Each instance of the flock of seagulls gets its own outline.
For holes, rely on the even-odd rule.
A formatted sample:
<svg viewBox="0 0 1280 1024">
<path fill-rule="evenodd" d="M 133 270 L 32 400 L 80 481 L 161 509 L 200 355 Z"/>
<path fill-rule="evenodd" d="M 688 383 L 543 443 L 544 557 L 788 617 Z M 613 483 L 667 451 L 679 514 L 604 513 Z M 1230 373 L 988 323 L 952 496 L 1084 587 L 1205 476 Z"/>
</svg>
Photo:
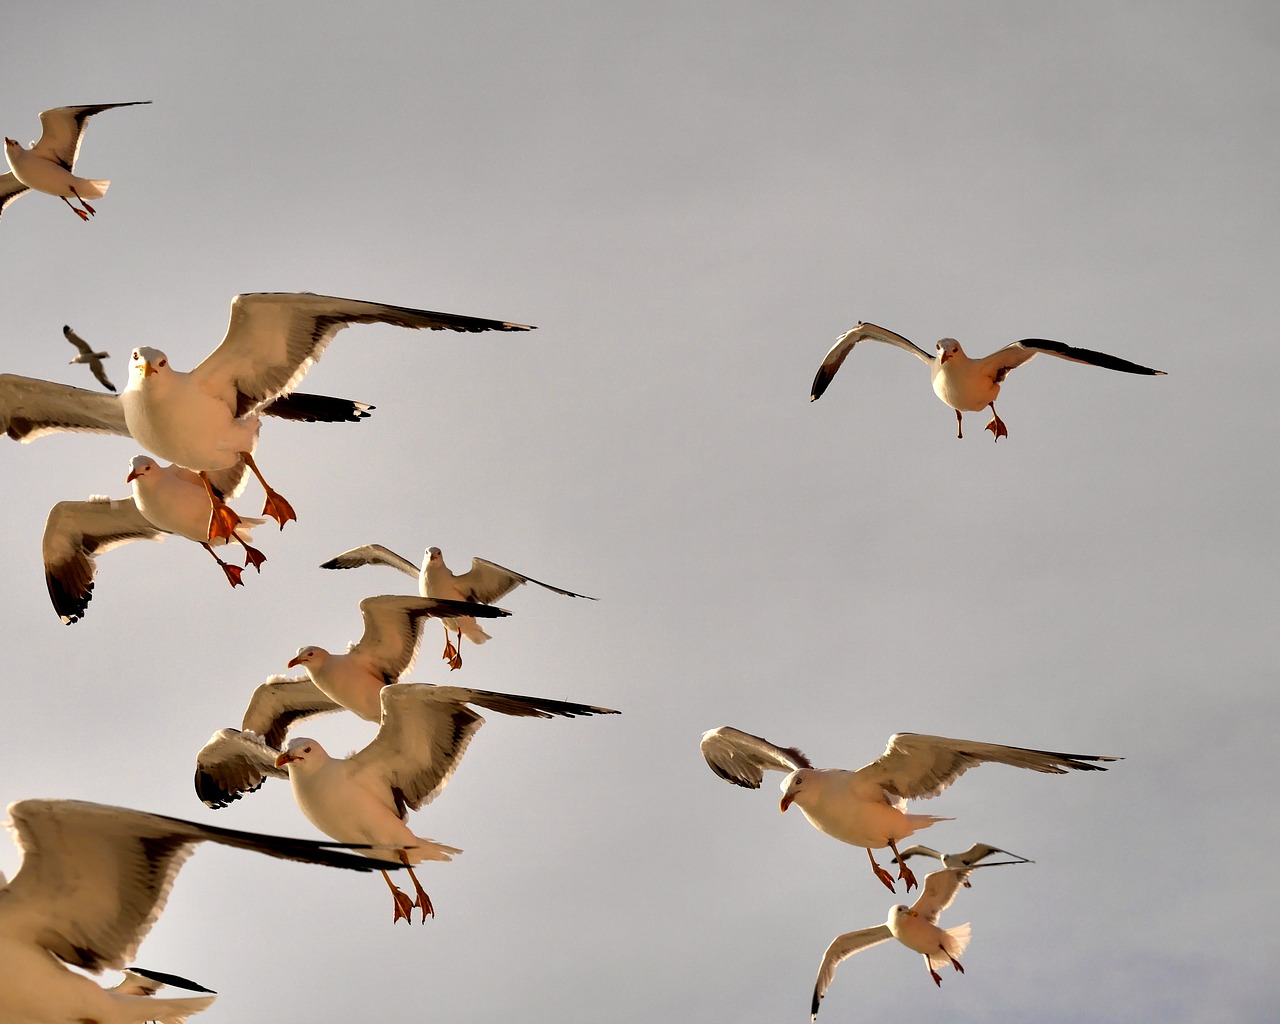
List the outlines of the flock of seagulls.
<svg viewBox="0 0 1280 1024">
<path fill-rule="evenodd" d="M 529 582 L 563 596 L 595 600 L 476 557 L 462 574 L 450 570 L 439 547 L 427 547 L 420 565 L 380 544 L 364 544 L 321 563 L 326 570 L 383 564 L 418 579 L 418 595 L 373 595 L 360 601 L 363 635 L 342 653 L 305 645 L 286 663 L 304 675 L 271 675 L 252 692 L 238 728 L 219 728 L 196 756 L 195 794 L 208 809 L 224 809 L 272 779 L 288 779 L 298 811 L 330 841 L 291 839 L 235 831 L 139 811 L 69 800 L 22 800 L 9 805 L 10 825 L 25 859 L 11 883 L 0 877 L 0 1024 L 179 1022 L 212 1004 L 214 991 L 182 977 L 131 964 L 186 857 L 203 841 L 230 845 L 282 858 L 381 874 L 393 898 L 392 923 L 434 917 L 436 909 L 414 867 L 454 859 L 462 850 L 419 834 L 409 818 L 443 791 L 484 720 L 478 709 L 523 718 L 577 718 L 618 714 L 595 704 L 409 681 L 428 618 L 441 622 L 449 671 L 462 669 L 462 638 L 478 646 L 491 638 L 479 622 L 510 615 L 494 603 Z M 261 573 L 267 557 L 251 544 L 253 529 L 299 519 L 291 502 L 267 482 L 256 460 L 265 416 L 305 422 L 357 422 L 371 415 L 370 404 L 295 390 L 338 332 L 351 325 L 387 324 L 409 330 L 526 332 L 531 325 L 309 293 L 250 293 L 234 297 L 222 342 L 188 372 L 175 368 L 165 350 L 140 343 L 130 350 L 128 383 L 119 394 L 102 367 L 106 358 L 66 326 L 63 333 L 106 392 L 0 373 L 0 429 L 19 443 L 62 431 L 130 436 L 142 450 L 129 463 L 130 497 L 58 502 L 49 513 L 41 543 L 47 589 L 56 614 L 68 625 L 84 617 L 94 589 L 98 556 L 126 542 L 180 536 L 207 549 L 232 588 L 242 586 L 245 568 Z M 921 955 L 935 985 L 944 966 L 961 973 L 970 925 L 941 928 L 939 918 L 978 869 L 1033 861 L 981 842 L 955 855 L 897 843 L 947 818 L 907 810 L 909 801 L 938 796 L 969 769 L 989 762 L 1049 774 L 1105 770 L 1116 757 L 1066 753 L 912 733 L 894 734 L 882 756 L 855 770 L 815 767 L 801 751 L 728 726 L 705 732 L 699 748 L 712 772 L 736 786 L 759 789 L 767 772 L 782 772 L 780 811 L 794 804 L 818 831 L 866 851 L 872 872 L 889 891 L 919 887 L 907 860 L 931 856 L 944 866 L 928 874 L 915 904 L 891 907 L 886 923 L 837 936 L 821 960 L 810 1008 L 814 1018 L 841 961 L 891 938 Z M 1163 372 L 1103 353 L 1040 339 L 1022 340 L 975 361 L 948 337 L 930 354 L 892 331 L 862 322 L 841 336 L 822 361 L 810 397 L 820 398 L 854 346 L 867 339 L 896 345 L 929 364 L 934 393 L 954 410 L 960 437 L 963 413 L 991 408 L 993 437 L 1008 436 L 994 404 L 1007 373 L 1040 353 L 1137 375 Z M 0 176 L 0 211 L 29 190 L 57 196 L 84 222 L 110 182 L 73 173 L 86 123 L 97 113 L 138 102 L 54 108 L 41 113 L 42 138 L 28 148 L 4 139 L 10 173 Z M 377 726 L 373 739 L 348 757 L 334 757 L 314 738 L 290 733 L 304 721 L 345 711 Z M 260 517 L 242 516 L 230 507 L 252 474 L 265 494 Z M 109 969 L 125 972 L 114 987 L 101 986 L 85 975 Z M 892 852 L 896 876 L 875 860 L 876 849 Z M 396 871 L 406 872 L 413 894 L 395 884 Z M 221 556 L 238 547 L 245 560 L 238 566 Z"/>
</svg>

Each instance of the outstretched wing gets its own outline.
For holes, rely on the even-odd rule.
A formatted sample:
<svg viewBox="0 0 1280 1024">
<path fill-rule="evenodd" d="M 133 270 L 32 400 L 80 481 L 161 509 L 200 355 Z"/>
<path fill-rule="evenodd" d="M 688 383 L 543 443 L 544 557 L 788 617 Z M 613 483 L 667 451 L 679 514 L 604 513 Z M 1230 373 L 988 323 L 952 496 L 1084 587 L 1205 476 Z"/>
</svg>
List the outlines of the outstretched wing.
<svg viewBox="0 0 1280 1024">
<path fill-rule="evenodd" d="M 597 599 L 547 584 L 481 558 L 473 558 L 470 570 L 466 573 L 455 577 L 455 581 L 469 600 L 491 604 L 523 583 L 532 583 L 562 595 L 593 600 Z"/>
<path fill-rule="evenodd" d="M 705 732 L 699 746 L 707 763 L 715 774 L 729 782 L 747 788 L 759 789 L 764 772 L 770 770 L 788 772 L 801 768 L 811 768 L 812 764 L 800 750 L 794 747 L 780 747 L 760 737 L 726 726 Z"/>
<path fill-rule="evenodd" d="M 932 924 L 936 924 L 941 912 L 953 903 L 960 888 L 966 884 L 974 868 L 946 868 L 929 873 L 926 877 L 923 890 L 911 908 L 922 918 Z"/>
<path fill-rule="evenodd" d="M 877 783 L 888 792 L 905 799 L 934 797 L 941 793 L 966 771 L 981 764 L 991 762 L 1048 773 L 1063 774 L 1070 770 L 1093 771 L 1107 770 L 1099 763 L 1120 760 L 1115 757 L 1062 753 L 943 737 L 905 733 L 892 736 L 885 752 L 880 758 L 858 771 L 860 777 Z"/>
<path fill-rule="evenodd" d="M 331 569 L 348 569 L 368 565 L 387 565 L 415 578 L 419 576 L 419 567 L 404 557 L 379 544 L 367 544 L 344 552 L 321 564 L 320 568 Z"/>
<path fill-rule="evenodd" d="M 893 332 L 873 324 L 861 322 L 839 337 L 824 358 L 811 386 L 811 401 L 817 400 L 824 393 L 847 356 L 859 342 L 869 340 L 879 341 L 894 345 L 917 356 L 932 367 L 935 357 L 905 338 Z"/>
<path fill-rule="evenodd" d="M 131 541 L 162 539 L 166 532 L 151 524 L 138 509 L 133 498 L 119 499 L 95 498 L 87 501 L 66 501 L 57 503 L 48 514 L 42 540 L 42 550 L 47 588 L 54 608 L 65 624 L 74 623 L 84 616 L 92 596 L 96 566 L 96 556 Z"/>
<path fill-rule="evenodd" d="M 269 777 L 288 779 L 288 770 L 275 766 L 279 750 L 275 745 L 269 746 L 256 733 L 227 728 L 217 731 L 198 753 L 194 779 L 195 792 L 205 805 L 215 809 L 225 807 L 247 793 L 256 792 Z"/>
<path fill-rule="evenodd" d="M 20 182 L 11 171 L 0 175 L 0 215 L 6 207 L 18 197 L 29 191 L 28 187 Z"/>
<path fill-rule="evenodd" d="M 997 383 L 1003 382 L 1009 371 L 1028 361 L 1038 354 L 1047 354 L 1071 361 L 1093 365 L 1117 371 L 1146 375 L 1165 375 L 1165 371 L 1153 369 L 1122 358 L 1088 349 L 1073 347 L 1058 342 L 1042 339 L 1025 339 L 1009 345 L 977 361 L 983 370 L 991 374 Z"/>
<path fill-rule="evenodd" d="M 124 106 L 148 104 L 152 101 L 134 101 L 122 103 L 89 105 L 54 108 L 41 112 L 39 116 L 42 127 L 41 139 L 30 150 L 43 158 L 60 163 L 69 173 L 73 169 L 88 120 L 93 116 L 107 110 Z"/>
<path fill-rule="evenodd" d="M 816 979 L 811 1006 L 811 1020 L 816 1019 L 820 1003 L 832 981 L 837 967 L 843 960 L 858 952 L 889 940 L 892 935 L 887 925 L 881 925 L 839 935 L 831 943 L 825 953 Z"/>
<path fill-rule="evenodd" d="M 410 669 L 415 658 L 421 635 L 422 620 L 429 617 L 506 617 L 510 612 L 489 605 L 443 599 L 393 595 L 381 595 L 361 600 L 360 607 L 364 622 L 364 634 L 354 649 L 370 657 L 388 682 L 394 681 Z"/>
<path fill-rule="evenodd" d="M 307 293 L 250 293 L 233 298 L 228 330 L 221 344 L 191 372 L 194 379 L 210 392 L 226 399 L 242 414 L 294 389 L 339 331 L 351 324 L 386 323 L 405 328 L 475 332 L 492 330 L 511 331 L 533 329 L 526 325 Z"/>
<path fill-rule="evenodd" d="M 10 374 L 0 374 L 0 427 L 13 439 L 25 443 L 50 433 L 65 431 L 90 432 L 130 436 L 118 396 Z"/>
</svg>

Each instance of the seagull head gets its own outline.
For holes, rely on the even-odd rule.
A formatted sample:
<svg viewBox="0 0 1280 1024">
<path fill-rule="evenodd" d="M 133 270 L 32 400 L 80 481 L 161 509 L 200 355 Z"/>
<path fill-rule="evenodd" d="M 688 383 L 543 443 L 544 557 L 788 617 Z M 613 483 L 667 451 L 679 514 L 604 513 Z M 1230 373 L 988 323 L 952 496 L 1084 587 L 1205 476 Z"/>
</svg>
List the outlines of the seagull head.
<svg viewBox="0 0 1280 1024">
<path fill-rule="evenodd" d="M 433 546 L 426 549 L 426 554 L 428 562 L 442 562 L 442 552 L 440 548 Z"/>
<path fill-rule="evenodd" d="M 327 757 L 327 753 L 317 741 L 304 737 L 293 737 L 286 745 L 276 758 L 275 764 L 277 768 L 295 764 L 303 764 L 309 761 L 317 764 Z"/>
<path fill-rule="evenodd" d="M 295 655 L 288 663 L 286 667 L 291 668 L 299 666 L 314 666 L 318 668 L 330 657 L 329 652 L 321 647 L 309 646 L 299 649 Z"/>
<path fill-rule="evenodd" d="M 131 380 L 135 378 L 142 380 L 167 368 L 168 363 L 166 354 L 160 350 L 143 346 L 134 349 L 131 356 L 130 370 Z"/>
<path fill-rule="evenodd" d="M 13 148 L 21 149 L 21 147 L 17 141 L 8 137 L 4 137 L 4 142 L 6 149 Z"/>
<path fill-rule="evenodd" d="M 888 924 L 891 932 L 896 933 L 898 927 L 903 918 L 912 917 L 917 917 L 916 913 L 912 909 L 905 905 L 900 904 L 891 908 L 889 913 Z"/>
<path fill-rule="evenodd" d="M 962 355 L 963 351 L 958 341 L 953 338 L 945 338 L 938 341 L 935 347 L 940 364 L 944 364 L 950 359 L 958 355 Z"/>
<path fill-rule="evenodd" d="M 126 482 L 132 482 L 150 473 L 159 469 L 159 464 L 151 457 L 144 455 L 136 455 L 130 461 L 131 470 L 126 478 Z"/>
<path fill-rule="evenodd" d="M 797 769 L 789 774 L 783 779 L 780 787 L 783 795 L 780 801 L 780 811 L 785 812 L 789 807 L 800 795 L 805 781 L 808 777 L 806 769 Z"/>
</svg>

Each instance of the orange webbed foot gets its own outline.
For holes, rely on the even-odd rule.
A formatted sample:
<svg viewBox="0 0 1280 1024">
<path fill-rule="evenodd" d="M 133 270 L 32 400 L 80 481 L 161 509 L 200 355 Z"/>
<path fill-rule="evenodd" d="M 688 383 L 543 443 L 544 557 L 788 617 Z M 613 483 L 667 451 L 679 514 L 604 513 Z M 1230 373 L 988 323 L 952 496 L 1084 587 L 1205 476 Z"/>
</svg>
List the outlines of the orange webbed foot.
<svg viewBox="0 0 1280 1024">
<path fill-rule="evenodd" d="M 907 892 L 914 888 L 918 887 L 918 883 L 916 877 L 912 871 L 908 868 L 904 862 L 899 861 L 899 877 L 904 881 Z"/>
<path fill-rule="evenodd" d="M 296 513 L 291 505 L 284 497 L 274 490 L 267 490 L 262 514 L 276 520 L 282 531 L 286 522 L 297 519 Z"/>
<path fill-rule="evenodd" d="M 235 530 L 240 525 L 240 517 L 225 503 L 219 502 L 211 507 L 209 530 L 209 541 L 232 538 Z"/>
<path fill-rule="evenodd" d="M 393 925 L 402 919 L 411 924 L 411 913 L 415 904 L 407 894 L 398 889 L 392 889 L 394 908 Z"/>
<path fill-rule="evenodd" d="M 242 542 L 245 552 L 245 568 L 251 565 L 260 573 L 261 564 L 266 561 L 266 556 L 259 550 L 248 545 Z"/>
<path fill-rule="evenodd" d="M 242 575 L 242 569 L 240 567 L 220 561 L 221 567 L 228 581 L 232 587 L 243 586 Z"/>
<path fill-rule="evenodd" d="M 1002 437 L 1007 437 L 1008 433 L 1007 429 L 1003 421 L 997 416 L 993 416 L 993 419 L 987 423 L 985 429 L 989 430 L 993 433 L 996 443 Z"/>
<path fill-rule="evenodd" d="M 934 970 L 931 967 L 929 972 L 936 986 L 940 988 L 941 984 L 941 976 Z"/>
</svg>

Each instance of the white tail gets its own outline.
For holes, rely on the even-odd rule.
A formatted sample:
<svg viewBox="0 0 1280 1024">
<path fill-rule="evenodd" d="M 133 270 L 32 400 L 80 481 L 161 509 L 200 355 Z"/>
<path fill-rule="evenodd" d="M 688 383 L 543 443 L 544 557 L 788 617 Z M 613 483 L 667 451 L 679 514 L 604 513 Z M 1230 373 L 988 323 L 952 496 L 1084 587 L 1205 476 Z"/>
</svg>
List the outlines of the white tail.
<svg viewBox="0 0 1280 1024">
<path fill-rule="evenodd" d="M 946 966 L 951 963 L 946 954 L 957 959 L 964 953 L 970 941 L 971 926 L 968 922 L 945 931 L 943 942 L 946 953 L 929 954 L 930 964 L 935 967 Z"/>
</svg>

